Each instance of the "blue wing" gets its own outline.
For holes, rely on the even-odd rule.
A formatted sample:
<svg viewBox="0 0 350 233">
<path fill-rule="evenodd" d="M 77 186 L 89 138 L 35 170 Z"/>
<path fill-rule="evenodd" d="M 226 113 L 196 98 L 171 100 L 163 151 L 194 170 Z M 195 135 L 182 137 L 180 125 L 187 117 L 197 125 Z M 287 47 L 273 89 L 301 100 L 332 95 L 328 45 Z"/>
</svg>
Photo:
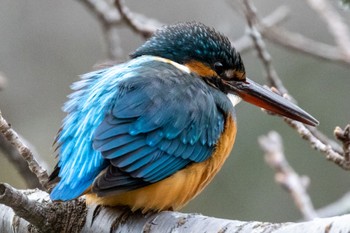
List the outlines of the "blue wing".
<svg viewBox="0 0 350 233">
<path fill-rule="evenodd" d="M 93 191 L 101 195 L 135 189 L 161 180 L 171 175 L 193 162 L 200 162 L 205 160 L 211 155 L 224 128 L 224 114 L 218 105 L 216 96 L 212 96 L 213 90 L 198 77 L 180 70 L 169 64 L 154 62 L 139 70 L 137 77 L 123 81 L 118 85 L 122 91 L 115 100 L 112 108 L 94 134 L 93 143 L 94 150 L 100 151 L 105 159 L 110 161 L 110 166 L 94 182 Z M 225 95 L 221 93 L 223 97 L 227 99 Z"/>
<path fill-rule="evenodd" d="M 151 56 L 143 56 L 123 64 L 84 75 L 81 80 L 72 86 L 74 92 L 69 96 L 70 100 L 64 105 L 64 111 L 68 113 L 63 123 L 62 129 L 58 136 L 59 153 L 58 174 L 60 181 L 50 194 L 53 200 L 70 200 L 80 195 L 93 184 L 93 190 L 100 195 L 134 189 L 164 179 L 192 162 L 201 162 L 208 158 L 215 148 L 216 143 L 224 127 L 224 112 L 233 111 L 232 105 L 224 94 L 206 84 L 197 76 L 185 72 L 168 63 L 157 61 Z"/>
</svg>

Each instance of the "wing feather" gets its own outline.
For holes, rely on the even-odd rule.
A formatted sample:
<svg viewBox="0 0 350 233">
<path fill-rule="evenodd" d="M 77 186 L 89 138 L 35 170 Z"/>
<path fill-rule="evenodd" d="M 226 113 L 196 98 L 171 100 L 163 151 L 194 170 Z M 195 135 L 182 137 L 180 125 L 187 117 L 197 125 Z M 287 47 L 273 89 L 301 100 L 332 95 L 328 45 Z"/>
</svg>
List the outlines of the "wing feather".
<svg viewBox="0 0 350 233">
<path fill-rule="evenodd" d="M 62 129 L 57 138 L 57 144 L 59 148 L 59 163 L 54 175 L 60 177 L 60 181 L 51 194 L 52 200 L 67 200 L 72 199 L 80 195 L 92 184 L 93 191 L 102 196 L 112 193 L 117 193 L 135 189 L 164 179 L 194 162 L 200 162 L 209 158 L 212 153 L 224 127 L 225 112 L 233 111 L 232 105 L 224 94 L 206 84 L 201 78 L 194 74 L 185 72 L 168 63 L 156 60 L 151 56 L 142 56 L 127 63 L 87 74 L 78 82 L 72 85 L 73 91 L 63 109 L 68 113 L 63 123 Z"/>
<path fill-rule="evenodd" d="M 157 64 L 158 73 L 149 74 L 147 69 L 138 71 L 139 76 L 120 84 L 120 89 L 124 91 L 116 98 L 112 108 L 95 132 L 94 137 L 94 149 L 98 150 L 104 158 L 110 161 L 110 165 L 118 169 L 108 169 L 104 174 L 110 178 L 106 179 L 102 174 L 95 182 L 95 191 L 102 195 L 122 189 L 130 190 L 143 185 L 159 181 L 173 174 L 193 162 L 200 162 L 206 160 L 212 153 L 223 129 L 224 121 L 224 116 L 221 109 L 217 105 L 215 99 L 211 94 L 212 90 L 198 77 L 176 69 L 170 65 L 165 64 Z M 107 180 L 113 181 L 113 175 L 120 176 L 120 170 L 128 179 L 123 179 L 123 183 L 117 182 L 114 187 L 110 184 L 106 184 Z M 126 180 L 131 182 L 128 189 Z M 103 182 L 98 181 L 100 178 Z"/>
</svg>

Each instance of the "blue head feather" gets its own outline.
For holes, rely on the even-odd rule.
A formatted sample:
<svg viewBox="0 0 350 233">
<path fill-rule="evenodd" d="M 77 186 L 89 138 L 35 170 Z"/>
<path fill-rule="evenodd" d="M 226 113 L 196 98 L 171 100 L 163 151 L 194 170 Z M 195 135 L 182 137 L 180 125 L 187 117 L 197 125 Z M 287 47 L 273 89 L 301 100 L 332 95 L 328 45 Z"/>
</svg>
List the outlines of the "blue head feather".
<svg viewBox="0 0 350 233">
<path fill-rule="evenodd" d="M 240 55 L 231 44 L 228 38 L 209 27 L 203 24 L 196 22 L 188 22 L 165 26 L 159 30 L 145 43 L 130 55 L 134 58 L 143 55 L 151 55 L 166 58 L 181 64 L 184 64 L 192 60 L 203 62 L 213 69 L 215 63 L 220 62 L 223 66 L 223 68 L 229 68 L 234 67 L 238 70 L 244 73 L 245 69 Z"/>
</svg>

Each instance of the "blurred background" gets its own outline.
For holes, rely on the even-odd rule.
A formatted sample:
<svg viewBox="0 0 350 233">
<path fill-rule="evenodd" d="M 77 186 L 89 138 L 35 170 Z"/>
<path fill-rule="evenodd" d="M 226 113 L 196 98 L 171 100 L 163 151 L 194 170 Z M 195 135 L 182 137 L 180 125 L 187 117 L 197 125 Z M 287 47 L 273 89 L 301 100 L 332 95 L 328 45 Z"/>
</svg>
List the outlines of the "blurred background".
<svg viewBox="0 0 350 233">
<path fill-rule="evenodd" d="M 34 145 L 39 153 L 47 160 L 50 172 L 56 162 L 51 145 L 64 116 L 61 107 L 66 100 L 66 95 L 70 93 L 69 85 L 78 79 L 78 75 L 90 71 L 93 65 L 107 59 L 107 49 L 102 30 L 98 22 L 80 1 L 49 1 L 45 0 L 25 1 L 2 0 L 0 10 L 0 70 L 7 78 L 6 88 L 0 92 L 0 108 L 4 117 L 9 121 L 14 129 Z M 299 174 L 308 176 L 311 181 L 309 190 L 314 206 L 318 208 L 336 200 L 350 189 L 350 173 L 342 170 L 325 159 L 323 154 L 316 152 L 279 118 L 266 115 L 258 108 L 245 103 L 237 105 L 238 134 L 233 152 L 221 171 L 209 186 L 182 211 L 187 212 L 195 212 L 211 216 L 231 219 L 269 221 L 277 222 L 299 220 L 301 216 L 290 197 L 274 180 L 274 173 L 265 163 L 263 153 L 257 144 L 257 138 L 271 130 L 277 130 L 283 137 L 286 156 L 290 163 Z M 319 129 L 332 138 L 332 133 L 335 126 L 343 127 L 350 122 L 349 92 L 350 88 L 350 67 L 322 61 L 290 51 L 269 43 L 268 48 L 272 55 L 273 63 L 285 85 L 303 108 L 313 115 L 321 122 Z M 245 33 L 245 23 L 243 15 L 228 1 L 194 0 L 163 1 L 149 0 L 140 1 L 129 0 L 125 3 L 133 10 L 168 24 L 181 21 L 199 21 L 214 27 L 235 40 Z M 281 5 L 287 5 L 290 9 L 290 17 L 282 26 L 323 42 L 334 44 L 333 39 L 329 34 L 326 26 L 304 1 L 266 0 L 255 1 L 260 17 L 265 16 Z M 17 188 L 27 188 L 13 167 L 0 152 L 0 182 L 7 182 Z M 262 84 L 265 82 L 263 69 L 254 51 L 242 54 L 249 77 Z M 121 28 L 120 33 L 122 49 L 126 60 L 128 54 L 142 44 L 143 40 L 127 28 Z M 350 23 L 349 11 L 340 10 Z"/>
</svg>

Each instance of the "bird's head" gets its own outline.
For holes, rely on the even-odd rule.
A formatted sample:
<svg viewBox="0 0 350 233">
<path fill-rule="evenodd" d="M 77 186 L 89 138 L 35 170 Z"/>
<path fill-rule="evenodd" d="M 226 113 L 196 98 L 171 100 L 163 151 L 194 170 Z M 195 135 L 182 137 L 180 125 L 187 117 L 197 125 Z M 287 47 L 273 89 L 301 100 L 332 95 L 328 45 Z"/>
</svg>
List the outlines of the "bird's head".
<svg viewBox="0 0 350 233">
<path fill-rule="evenodd" d="M 245 69 L 240 55 L 232 45 L 227 37 L 200 23 L 192 22 L 187 23 L 181 23 L 164 27 L 156 32 L 153 36 L 134 52 L 131 56 L 133 58 L 144 55 L 150 55 L 165 58 L 183 65 L 189 68 L 191 72 L 195 73 L 210 85 L 226 94 L 230 94 L 240 98 L 250 103 L 270 111 L 289 118 L 314 126 L 318 124 L 317 120 L 309 114 L 283 97 L 263 87 L 246 77 Z"/>
</svg>

